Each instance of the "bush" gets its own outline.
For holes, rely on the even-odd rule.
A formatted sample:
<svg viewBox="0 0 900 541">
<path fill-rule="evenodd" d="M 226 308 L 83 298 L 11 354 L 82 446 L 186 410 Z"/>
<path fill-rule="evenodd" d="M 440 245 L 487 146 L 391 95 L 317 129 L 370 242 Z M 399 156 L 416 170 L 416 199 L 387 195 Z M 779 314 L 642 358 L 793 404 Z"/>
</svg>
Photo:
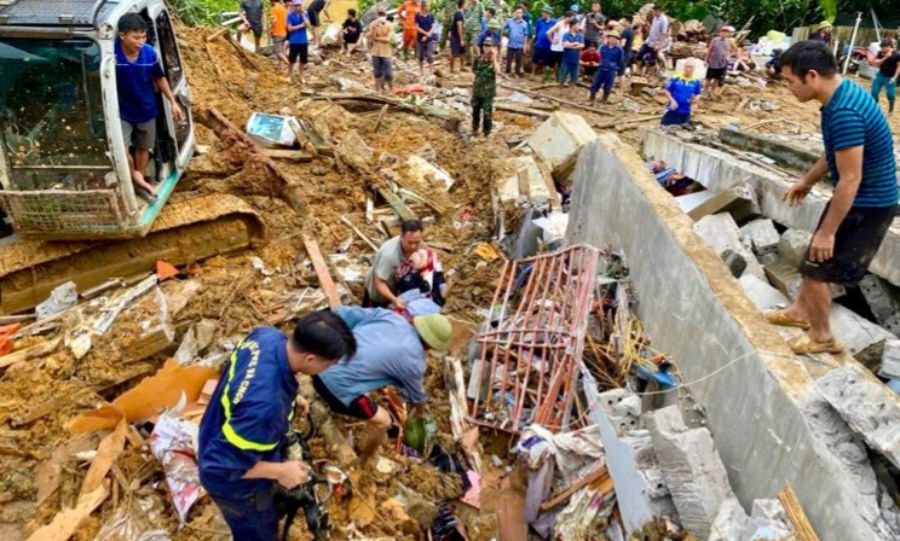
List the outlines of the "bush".
<svg viewBox="0 0 900 541">
<path fill-rule="evenodd" d="M 219 21 L 218 15 L 220 12 L 237 11 L 239 4 L 239 0 L 170 0 L 170 4 L 177 14 L 179 19 L 185 24 L 190 26 L 205 25 L 218 25 Z"/>
</svg>

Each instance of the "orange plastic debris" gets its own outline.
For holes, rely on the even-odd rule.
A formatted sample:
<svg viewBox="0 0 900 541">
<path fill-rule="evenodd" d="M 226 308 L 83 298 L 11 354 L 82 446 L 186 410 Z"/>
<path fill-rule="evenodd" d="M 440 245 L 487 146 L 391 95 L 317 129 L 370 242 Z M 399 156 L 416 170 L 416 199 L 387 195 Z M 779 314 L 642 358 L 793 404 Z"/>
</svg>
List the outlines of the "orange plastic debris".
<svg viewBox="0 0 900 541">
<path fill-rule="evenodd" d="M 411 94 L 420 94 L 425 92 L 426 88 L 421 84 L 410 84 L 395 90 L 395 94 L 399 96 L 403 96 Z"/>
<path fill-rule="evenodd" d="M 21 323 L 14 323 L 9 325 L 0 326 L 0 356 L 5 355 L 12 352 L 14 345 L 11 336 L 21 327 Z"/>
<path fill-rule="evenodd" d="M 167 262 L 159 259 L 156 263 L 156 273 L 160 281 L 163 281 L 177 276 L 179 272 L 174 266 Z"/>
<path fill-rule="evenodd" d="M 17 322 L 9 325 L 0 326 L 0 337 L 10 336 L 16 332 L 21 328 L 21 323 Z"/>
<path fill-rule="evenodd" d="M 10 338 L 6 337 L 2 337 L 0 340 L 0 356 L 5 355 L 9 353 L 13 350 L 13 342 Z"/>
</svg>

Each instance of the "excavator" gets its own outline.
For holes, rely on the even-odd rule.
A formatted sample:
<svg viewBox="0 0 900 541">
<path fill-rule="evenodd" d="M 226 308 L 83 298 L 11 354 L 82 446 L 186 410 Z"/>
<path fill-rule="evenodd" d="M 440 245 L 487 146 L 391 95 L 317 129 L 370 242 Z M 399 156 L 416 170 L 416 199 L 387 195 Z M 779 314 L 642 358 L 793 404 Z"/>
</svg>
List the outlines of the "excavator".
<svg viewBox="0 0 900 541">
<path fill-rule="evenodd" d="M 159 259 L 178 265 L 245 248 L 263 240 L 263 225 L 259 216 L 242 199 L 226 193 L 169 199 L 195 153 L 195 141 L 190 92 L 171 17 L 163 0 L 0 0 L 0 202 L 12 233 L 0 239 L 0 313 L 14 314 L 38 305 L 57 285 L 73 280 L 81 293 L 114 277 L 127 277 L 151 270 Z M 139 196 L 132 184 L 128 156 L 119 118 L 114 47 L 118 20 L 126 13 L 139 13 L 148 24 L 148 42 L 158 51 L 168 81 L 185 114 L 183 122 L 175 122 L 167 100 L 158 98 L 157 141 L 146 177 L 156 183 L 156 200 L 150 203 Z"/>
</svg>

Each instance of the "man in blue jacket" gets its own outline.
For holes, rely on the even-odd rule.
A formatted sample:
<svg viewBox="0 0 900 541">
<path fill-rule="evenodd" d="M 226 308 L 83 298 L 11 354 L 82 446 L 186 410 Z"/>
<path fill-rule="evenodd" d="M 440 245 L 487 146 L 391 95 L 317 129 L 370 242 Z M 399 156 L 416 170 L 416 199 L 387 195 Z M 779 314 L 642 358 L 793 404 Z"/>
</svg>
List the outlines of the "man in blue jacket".
<svg viewBox="0 0 900 541">
<path fill-rule="evenodd" d="M 680 125 L 689 122 L 693 105 L 702 91 L 702 84 L 699 78 L 695 76 L 693 60 L 689 59 L 684 64 L 683 71 L 670 78 L 664 88 L 668 101 L 665 113 L 661 121 L 661 125 Z"/>
<path fill-rule="evenodd" d="M 354 356 L 358 344 L 345 322 L 331 311 L 323 310 L 307 315 L 298 322 L 290 338 L 272 327 L 257 327 L 236 347 L 224 367 L 215 391 L 201 421 L 198 460 L 201 483 L 221 511 L 236 541 L 275 540 L 278 524 L 278 515 L 274 505 L 276 482 L 290 490 L 308 480 L 307 465 L 297 460 L 283 460 L 281 444 L 290 427 L 298 400 L 296 374 L 316 375 L 341 358 Z M 305 407 L 301 398 L 301 410 Z"/>
</svg>

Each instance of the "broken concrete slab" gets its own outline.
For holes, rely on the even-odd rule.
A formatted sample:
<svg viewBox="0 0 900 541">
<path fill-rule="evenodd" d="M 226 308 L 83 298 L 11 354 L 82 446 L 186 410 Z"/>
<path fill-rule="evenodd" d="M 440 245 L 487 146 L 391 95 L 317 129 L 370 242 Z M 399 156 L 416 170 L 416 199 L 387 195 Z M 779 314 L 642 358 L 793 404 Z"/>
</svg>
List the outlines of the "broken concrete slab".
<svg viewBox="0 0 900 541">
<path fill-rule="evenodd" d="M 718 213 L 701 218 L 694 226 L 694 230 L 720 255 L 726 250 L 730 250 L 742 256 L 747 263 L 746 271 L 762 279 L 766 278 L 766 273 L 756 258 L 741 241 L 739 228 L 730 214 L 726 213 Z"/>
<path fill-rule="evenodd" d="M 900 378 L 900 339 L 887 341 L 884 345 L 880 374 L 885 377 L 890 379 L 895 378 Z"/>
<path fill-rule="evenodd" d="M 649 413 L 645 416 L 654 446 L 655 453 L 683 526 L 687 531 L 703 539 L 709 537 L 712 525 L 723 502 L 733 496 L 725 468 L 720 459 L 708 428 L 687 428 L 677 405 L 673 405 Z"/>
<path fill-rule="evenodd" d="M 882 353 L 885 343 L 897 338 L 892 334 L 840 304 L 832 303 L 829 321 L 832 331 L 839 342 L 843 344 L 847 351 L 860 362 L 867 366 L 877 365 L 877 360 L 881 358 Z M 788 306 L 790 302 L 789 298 L 766 282 L 761 280 L 750 278 L 745 275 L 740 278 L 740 283 L 745 293 L 757 307 L 761 311 Z"/>
<path fill-rule="evenodd" d="M 752 244 L 752 249 L 757 255 L 761 256 L 770 253 L 776 252 L 780 241 L 780 237 L 776 229 L 772 220 L 767 218 L 759 218 L 751 221 L 740 228 L 741 232 L 750 237 Z"/>
<path fill-rule="evenodd" d="M 777 251 L 781 258 L 795 267 L 799 265 L 805 256 L 808 247 L 812 238 L 812 234 L 808 231 L 792 228 L 785 231 L 780 238 L 777 247 Z"/>
<path fill-rule="evenodd" d="M 816 387 L 853 430 L 860 434 L 870 447 L 883 455 L 897 467 L 900 467 L 900 398 L 858 365 L 849 364 L 829 373 L 816 381 Z"/>
<path fill-rule="evenodd" d="M 554 113 L 535 130 L 528 139 L 528 145 L 534 150 L 538 157 L 549 165 L 551 169 L 557 169 L 554 173 L 554 178 L 571 183 L 575 160 L 580 149 L 586 144 L 596 139 L 596 133 L 587 122 L 582 115 L 558 111 Z M 571 164 L 572 171 L 566 172 L 566 164 Z"/>
<path fill-rule="evenodd" d="M 692 207 L 687 213 L 691 218 L 697 221 L 708 215 L 723 212 L 730 212 L 737 220 L 760 212 L 748 187 L 741 185 L 737 185 L 720 192 L 709 190 L 699 193 L 706 193 L 711 194 Z"/>
<path fill-rule="evenodd" d="M 641 528 L 656 517 L 667 516 L 674 517 L 677 513 L 657 463 L 649 431 L 636 429 L 641 406 L 639 397 L 623 389 L 616 389 L 599 394 L 596 382 L 587 370 L 582 370 L 584 391 L 590 402 L 598 405 L 591 412 L 591 418 L 598 426 L 606 455 L 607 467 L 616 487 L 616 497 L 627 536 Z"/>
<path fill-rule="evenodd" d="M 709 189 L 721 191 L 738 184 L 749 184 L 752 188 L 762 214 L 785 226 L 814 232 L 825 206 L 834 193 L 831 187 L 821 183 L 816 185 L 800 205 L 791 205 L 783 199 L 796 178 L 794 174 L 769 167 L 765 168 L 735 156 L 728 152 L 685 140 L 655 128 L 643 130 L 642 148 L 644 155 L 662 160 Z M 900 258 L 900 220 L 895 220 L 868 270 L 900 287 L 900 265 L 895 264 Z"/>
<path fill-rule="evenodd" d="M 551 196 L 548 186 L 548 182 L 534 158 L 529 155 L 495 160 L 495 167 L 499 174 L 496 182 L 497 194 L 502 205 L 527 201 L 534 205 L 543 206 L 549 205 Z"/>
<path fill-rule="evenodd" d="M 731 541 L 740 540 L 748 525 L 749 517 L 741 505 L 738 499 L 732 495 L 732 496 L 724 500 L 721 504 L 710 529 L 708 541 Z"/>
<path fill-rule="evenodd" d="M 443 169 L 423 158 L 417 155 L 410 155 L 406 162 L 408 174 L 423 187 L 434 188 L 444 191 L 450 190 L 454 183 L 454 179 Z"/>
<path fill-rule="evenodd" d="M 629 261 L 629 278 L 638 295 L 654 302 L 638 304 L 636 311 L 657 348 L 677 359 L 686 359 L 680 366 L 685 381 L 702 380 L 691 388 L 693 398 L 704 410 L 735 494 L 748 509 L 756 498 L 772 497 L 790 482 L 822 541 L 860 541 L 895 538 L 880 514 L 869 484 L 857 482 L 856 471 L 840 459 L 835 444 L 813 425 L 803 401 L 815 393 L 814 382 L 804 365 L 793 356 L 775 327 L 766 323 L 718 257 L 693 230 L 693 223 L 646 169 L 644 159 L 613 134 L 602 133 L 581 151 L 572 198 L 567 242 L 617 247 Z M 660 279 L 660 268 L 677 276 L 677 288 L 671 280 Z M 752 411 L 752 422 L 734 422 Z M 597 401 L 597 394 L 587 396 L 588 404 Z"/>
<path fill-rule="evenodd" d="M 867 275 L 861 282 L 859 286 L 864 297 L 877 322 L 892 333 L 900 335 L 900 289 L 875 275 Z"/>
<path fill-rule="evenodd" d="M 741 130 L 739 126 L 726 125 L 719 132 L 719 138 L 725 143 L 743 150 L 760 153 L 771 158 L 780 165 L 797 170 L 806 171 L 818 160 L 819 155 L 803 147 L 761 135 Z"/>
<path fill-rule="evenodd" d="M 774 258 L 763 266 L 767 277 L 772 284 L 784 294 L 793 299 L 797 297 L 802 280 L 802 276 L 798 270 L 797 266 L 778 258 Z M 830 284 L 831 294 L 832 299 L 840 297 L 846 294 L 846 289 L 842 286 L 838 284 Z"/>
</svg>

